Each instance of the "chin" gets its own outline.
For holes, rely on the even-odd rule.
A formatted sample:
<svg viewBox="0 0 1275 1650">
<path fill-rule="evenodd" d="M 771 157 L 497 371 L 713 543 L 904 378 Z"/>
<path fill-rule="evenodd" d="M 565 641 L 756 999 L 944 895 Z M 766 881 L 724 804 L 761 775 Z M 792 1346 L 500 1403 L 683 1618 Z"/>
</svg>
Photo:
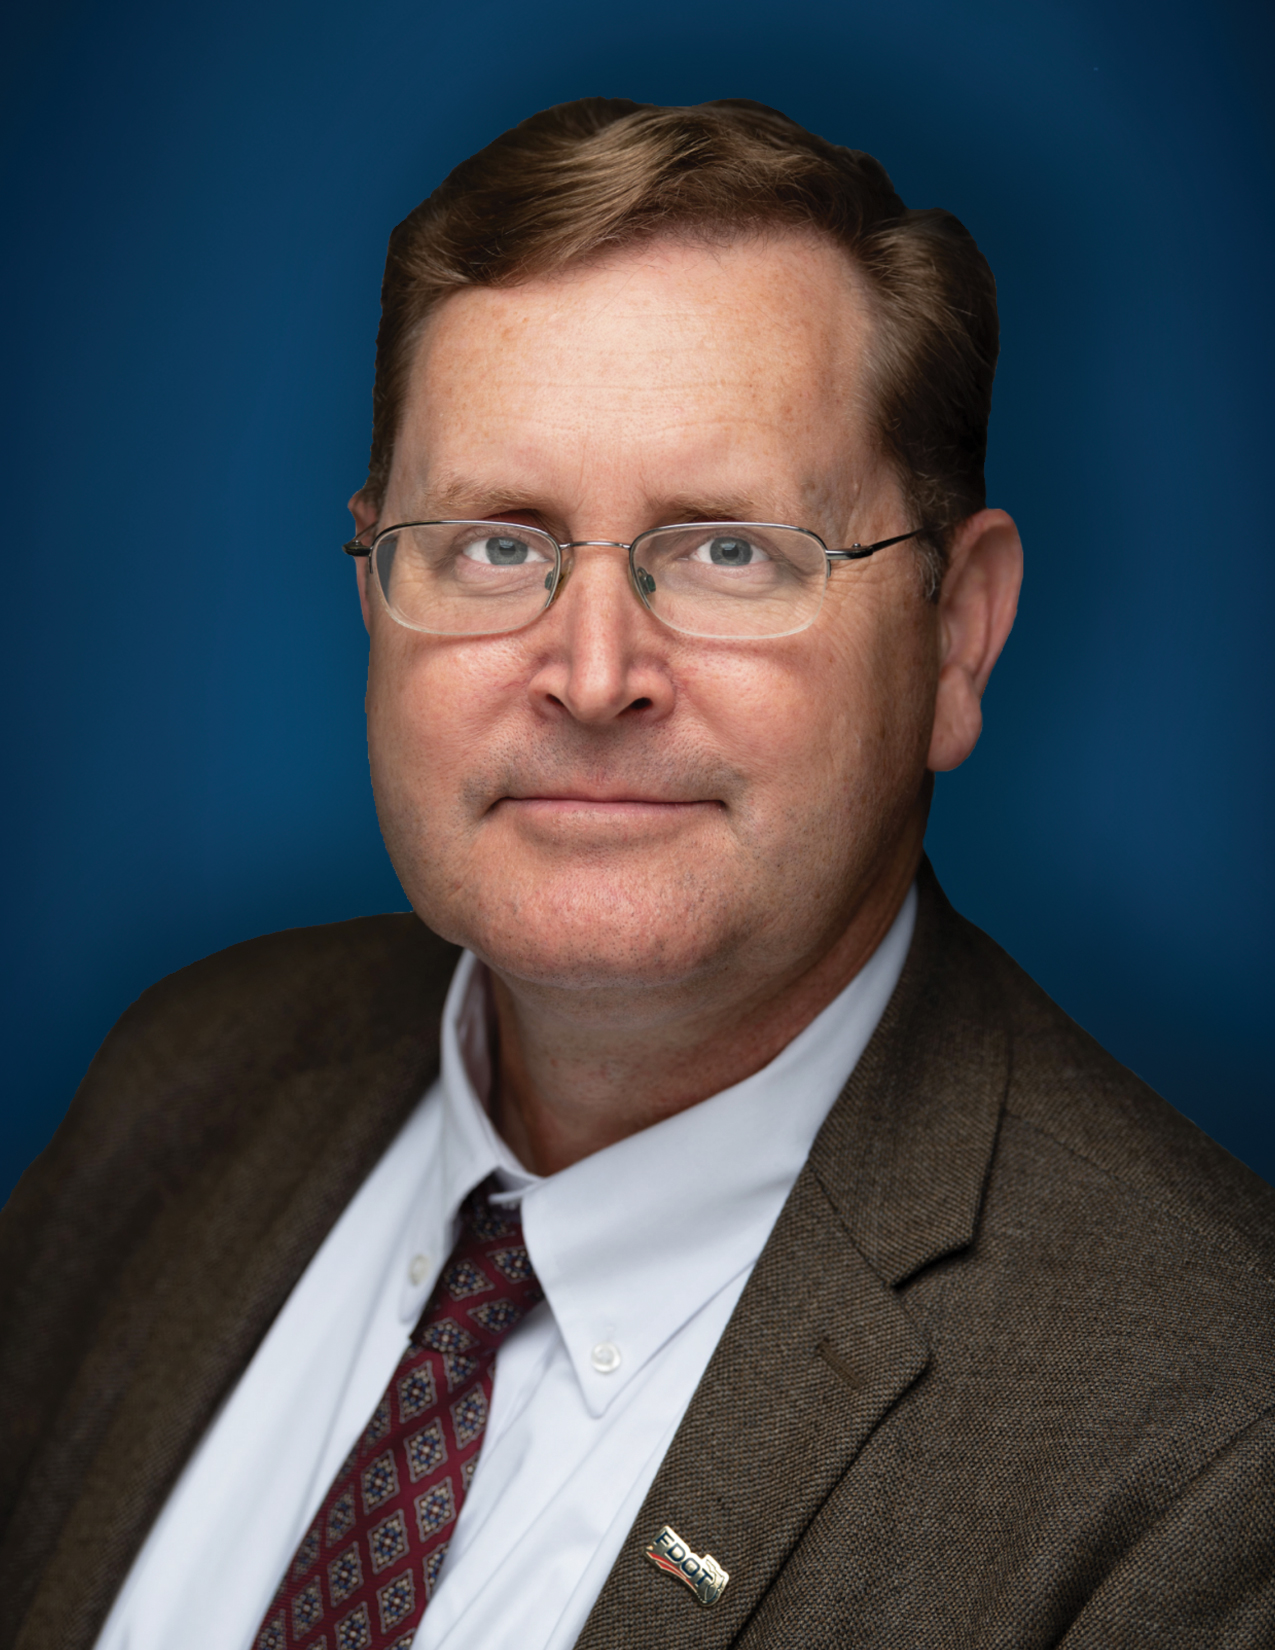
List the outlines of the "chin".
<svg viewBox="0 0 1275 1650">
<path fill-rule="evenodd" d="M 477 897 L 452 898 L 445 913 L 416 907 L 427 922 L 471 949 L 498 974 L 546 988 L 587 990 L 648 989 L 676 986 L 721 967 L 743 937 L 738 903 L 725 889 L 692 877 L 662 878 L 647 874 L 617 875 L 597 867 L 585 867 L 519 885 L 485 886 Z"/>
</svg>

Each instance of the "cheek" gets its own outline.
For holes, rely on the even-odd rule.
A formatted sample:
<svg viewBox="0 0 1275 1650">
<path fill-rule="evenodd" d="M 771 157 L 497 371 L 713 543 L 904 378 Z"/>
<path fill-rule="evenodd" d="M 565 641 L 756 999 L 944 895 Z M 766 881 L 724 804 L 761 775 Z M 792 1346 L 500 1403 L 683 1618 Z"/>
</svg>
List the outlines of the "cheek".
<svg viewBox="0 0 1275 1650">
<path fill-rule="evenodd" d="M 857 674 L 845 650 L 823 643 L 813 649 L 807 633 L 786 643 L 736 656 L 707 652 L 680 675 L 679 711 L 746 782 L 736 798 L 736 823 L 760 853 L 770 844 L 806 834 L 803 819 L 814 830 L 825 829 L 827 810 L 840 805 L 855 765 Z"/>
<path fill-rule="evenodd" d="M 422 637 L 395 626 L 393 633 L 374 632 L 370 656 L 367 706 L 369 751 L 378 804 L 410 805 L 414 813 L 444 812 L 455 803 L 477 747 L 507 708 L 512 667 L 499 646 L 451 642 Z"/>
<path fill-rule="evenodd" d="M 863 812 L 890 812 L 909 803 L 923 775 L 933 713 L 935 671 L 927 616 L 904 612 L 879 623 L 839 623 L 763 655 L 704 667 L 686 684 L 698 714 L 753 782 L 747 804 L 760 815 L 784 814 L 799 836 L 838 829 L 838 818 L 851 831 L 863 828 Z"/>
<path fill-rule="evenodd" d="M 908 802 L 923 779 L 933 717 L 936 679 L 928 613 L 916 614 L 905 610 L 858 642 L 851 674 L 853 683 L 845 697 L 845 736 L 857 754 L 855 764 L 862 784 L 871 784 L 888 811 L 891 793 Z"/>
</svg>

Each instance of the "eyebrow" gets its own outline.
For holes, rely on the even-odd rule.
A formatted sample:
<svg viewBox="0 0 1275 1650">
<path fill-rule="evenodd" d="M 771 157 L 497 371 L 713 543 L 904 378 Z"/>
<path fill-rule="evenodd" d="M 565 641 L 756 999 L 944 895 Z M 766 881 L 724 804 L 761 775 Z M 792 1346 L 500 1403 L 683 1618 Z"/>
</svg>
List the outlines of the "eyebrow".
<svg viewBox="0 0 1275 1650">
<path fill-rule="evenodd" d="M 533 504 L 528 494 L 519 503 L 519 492 L 511 488 L 497 488 L 477 479 L 451 471 L 430 487 L 420 508 L 431 519 L 456 519 L 477 520 L 517 513 L 547 517 L 548 513 Z M 710 503 L 705 497 L 688 493 L 675 493 L 662 499 L 657 525 L 699 521 L 772 521 L 790 519 L 760 505 L 756 499 L 739 494 L 716 495 Z"/>
<path fill-rule="evenodd" d="M 759 504 L 757 500 L 740 495 L 717 495 L 710 503 L 703 498 L 688 494 L 671 496 L 664 501 L 665 509 L 664 520 L 671 523 L 682 521 L 763 521 L 775 519 L 773 512 Z"/>
<path fill-rule="evenodd" d="M 507 489 L 497 490 L 476 480 L 452 471 L 418 497 L 423 501 L 412 506 L 412 514 L 428 519 L 481 519 L 498 511 L 501 505 L 508 509 L 517 508 L 509 503 L 513 495 Z"/>
</svg>

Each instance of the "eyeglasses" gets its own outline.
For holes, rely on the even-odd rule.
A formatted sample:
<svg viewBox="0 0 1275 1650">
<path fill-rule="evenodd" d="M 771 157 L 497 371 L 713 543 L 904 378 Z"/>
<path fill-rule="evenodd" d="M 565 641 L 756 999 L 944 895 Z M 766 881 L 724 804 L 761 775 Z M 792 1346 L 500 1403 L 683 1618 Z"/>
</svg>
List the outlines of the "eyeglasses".
<svg viewBox="0 0 1275 1650">
<path fill-rule="evenodd" d="M 366 556 L 391 616 L 405 627 L 429 634 L 459 636 L 495 635 L 527 626 L 552 603 L 571 573 L 576 550 L 595 547 L 627 550 L 631 586 L 644 607 L 673 630 L 696 637 L 730 640 L 779 638 L 802 631 L 817 618 L 834 561 L 858 561 L 927 531 L 923 528 L 865 545 L 830 551 L 813 531 L 773 523 L 701 522 L 661 526 L 643 533 L 628 545 L 615 541 L 558 541 L 540 529 L 487 520 L 408 522 L 377 530 L 368 545 L 356 538 L 342 546 L 351 556 Z"/>
</svg>

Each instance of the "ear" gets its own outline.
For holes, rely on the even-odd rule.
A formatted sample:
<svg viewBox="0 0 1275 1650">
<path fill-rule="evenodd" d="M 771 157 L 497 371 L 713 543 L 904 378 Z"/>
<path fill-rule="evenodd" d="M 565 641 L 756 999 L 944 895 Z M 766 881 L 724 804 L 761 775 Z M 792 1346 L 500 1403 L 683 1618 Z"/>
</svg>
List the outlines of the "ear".
<svg viewBox="0 0 1275 1650">
<path fill-rule="evenodd" d="M 957 768 L 973 750 L 982 729 L 981 699 L 994 665 L 1008 637 L 1015 618 L 1023 568 L 1021 541 L 1012 519 L 1002 510 L 984 510 L 964 521 L 956 533 L 939 598 L 939 673 L 928 767 L 935 772 Z"/>
<path fill-rule="evenodd" d="M 376 524 L 379 516 L 379 507 L 368 495 L 365 489 L 361 489 L 350 498 L 348 506 L 356 524 L 356 535 L 365 537 Z M 360 603 L 365 627 L 371 632 L 371 619 L 369 578 L 369 557 L 355 557 L 354 562 Z"/>
</svg>

